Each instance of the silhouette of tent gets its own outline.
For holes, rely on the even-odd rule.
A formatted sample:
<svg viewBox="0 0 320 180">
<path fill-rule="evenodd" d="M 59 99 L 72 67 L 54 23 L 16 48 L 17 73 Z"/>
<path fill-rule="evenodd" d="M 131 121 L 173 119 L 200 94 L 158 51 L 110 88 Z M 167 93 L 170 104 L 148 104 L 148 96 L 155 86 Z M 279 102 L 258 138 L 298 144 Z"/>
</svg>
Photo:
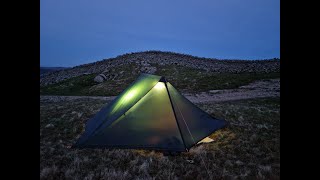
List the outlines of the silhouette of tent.
<svg viewBox="0 0 320 180">
<path fill-rule="evenodd" d="M 187 151 L 194 145 L 215 131 L 225 126 L 227 121 L 217 119 L 212 117 L 192 103 L 178 92 L 164 77 L 147 74 L 141 74 L 135 82 L 134 82 L 116 98 L 110 103 L 106 105 L 91 119 L 87 122 L 85 131 L 73 147 L 80 148 L 117 148 L 140 149 L 147 149 L 169 151 L 178 152 Z"/>
</svg>

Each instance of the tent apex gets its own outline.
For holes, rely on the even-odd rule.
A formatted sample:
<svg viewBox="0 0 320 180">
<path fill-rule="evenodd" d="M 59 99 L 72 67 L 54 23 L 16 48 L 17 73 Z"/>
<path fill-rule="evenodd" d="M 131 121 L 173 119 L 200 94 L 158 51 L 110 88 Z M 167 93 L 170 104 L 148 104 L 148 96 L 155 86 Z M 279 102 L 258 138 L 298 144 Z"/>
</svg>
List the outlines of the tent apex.
<svg viewBox="0 0 320 180">
<path fill-rule="evenodd" d="M 160 78 L 159 82 L 165 82 L 163 83 L 167 82 L 165 77 L 163 76 L 161 76 L 161 80 Z"/>
</svg>

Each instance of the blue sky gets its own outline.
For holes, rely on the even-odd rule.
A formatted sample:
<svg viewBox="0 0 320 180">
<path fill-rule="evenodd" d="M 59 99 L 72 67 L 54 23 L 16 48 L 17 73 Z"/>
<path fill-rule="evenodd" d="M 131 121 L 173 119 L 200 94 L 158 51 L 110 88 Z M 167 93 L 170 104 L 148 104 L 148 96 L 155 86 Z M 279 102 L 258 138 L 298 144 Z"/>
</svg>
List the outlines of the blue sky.
<svg viewBox="0 0 320 180">
<path fill-rule="evenodd" d="M 208 57 L 226 59 L 232 58 L 241 59 L 262 59 L 280 57 L 280 0 L 151 0 L 40 0 L 40 66 L 60 66 L 69 67 L 117 56 L 125 53 L 149 50 L 158 50 L 178 52 L 203 57 Z"/>
</svg>

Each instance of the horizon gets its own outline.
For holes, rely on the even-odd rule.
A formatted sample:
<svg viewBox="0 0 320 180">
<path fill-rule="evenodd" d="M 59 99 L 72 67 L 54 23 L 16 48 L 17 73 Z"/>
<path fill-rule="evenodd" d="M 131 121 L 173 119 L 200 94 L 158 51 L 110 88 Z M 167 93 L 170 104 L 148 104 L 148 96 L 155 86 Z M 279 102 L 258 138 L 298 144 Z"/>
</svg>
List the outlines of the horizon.
<svg viewBox="0 0 320 180">
<path fill-rule="evenodd" d="M 166 51 L 152 50 L 146 50 L 148 51 L 131 52 L 118 55 L 113 57 L 105 58 L 97 60 L 92 61 L 87 63 L 84 63 L 87 64 L 94 63 L 100 61 L 107 60 L 119 57 L 120 56 L 127 54 L 131 54 L 142 53 L 153 51 L 165 53 L 173 53 L 178 54 L 191 56 L 197 58 L 215 59 L 218 60 L 231 60 L 229 61 L 235 60 L 240 61 L 242 60 L 247 61 L 245 60 L 252 61 L 257 61 L 272 60 L 276 59 L 280 60 L 280 57 L 276 57 L 264 59 L 221 59 L 209 57 L 194 56 L 194 55 L 182 53 L 178 53 L 170 51 Z M 79 65 L 71 66 L 41 66 L 40 64 L 40 68 L 70 68 L 79 66 L 83 65 L 85 64 L 78 64 Z"/>
<path fill-rule="evenodd" d="M 204 0 L 200 3 L 196 1 L 183 1 L 179 0 L 171 1 L 151 2 L 146 0 L 107 2 L 98 0 L 90 3 L 84 0 L 73 1 L 52 0 L 45 1 L 41 0 L 40 7 L 40 67 L 73 67 L 115 57 L 129 53 L 141 52 L 155 49 L 159 51 L 167 51 L 191 55 L 197 57 L 225 59 L 254 60 L 280 58 L 280 2 L 275 0 L 260 2 L 253 0 L 241 1 L 243 0 L 217 1 Z"/>
</svg>

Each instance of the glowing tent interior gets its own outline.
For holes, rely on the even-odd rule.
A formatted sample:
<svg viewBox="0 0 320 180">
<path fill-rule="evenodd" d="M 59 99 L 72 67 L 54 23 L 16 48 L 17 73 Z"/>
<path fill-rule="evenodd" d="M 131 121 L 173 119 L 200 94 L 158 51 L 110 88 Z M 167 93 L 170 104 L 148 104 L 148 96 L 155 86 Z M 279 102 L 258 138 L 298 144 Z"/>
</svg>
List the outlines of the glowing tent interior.
<svg viewBox="0 0 320 180">
<path fill-rule="evenodd" d="M 104 106 L 93 118 L 88 121 L 84 132 L 73 147 L 78 148 L 118 148 L 141 149 L 146 149 L 181 152 L 187 151 L 194 145 L 215 131 L 225 126 L 227 121 L 217 119 L 212 117 L 192 103 L 178 92 L 164 77 L 147 74 L 141 74 L 135 82 L 134 82 L 110 103 Z"/>
</svg>

